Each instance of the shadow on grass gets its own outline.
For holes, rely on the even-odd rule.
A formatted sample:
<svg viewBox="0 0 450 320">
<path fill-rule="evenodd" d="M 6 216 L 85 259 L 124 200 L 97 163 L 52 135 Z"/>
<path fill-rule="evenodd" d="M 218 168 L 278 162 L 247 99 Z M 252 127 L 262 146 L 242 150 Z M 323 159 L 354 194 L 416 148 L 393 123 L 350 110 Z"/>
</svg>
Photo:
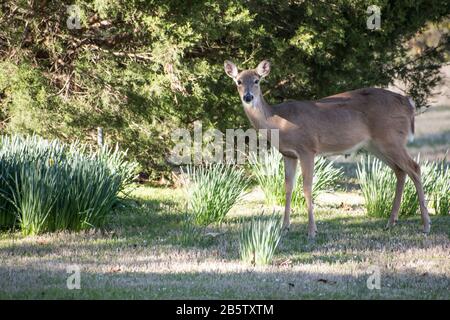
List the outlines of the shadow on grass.
<svg viewBox="0 0 450 320">
<path fill-rule="evenodd" d="M 356 256 L 345 251 L 354 250 L 369 252 L 387 248 L 394 249 L 426 248 L 443 245 L 441 240 L 450 238 L 450 217 L 432 216 L 432 232 L 428 237 L 421 233 L 421 222 L 419 216 L 409 217 L 400 217 L 399 223 L 393 229 L 385 230 L 387 219 L 356 216 L 328 217 L 324 214 L 318 215 L 316 221 L 319 233 L 313 242 L 307 236 L 307 222 L 305 213 L 300 213 L 291 225 L 289 232 L 283 234 L 279 252 L 283 256 L 295 255 L 296 262 L 309 263 L 316 261 L 335 261 L 343 262 L 353 259 L 362 260 L 366 255 Z M 153 200 L 127 200 L 113 215 L 112 221 L 101 231 L 94 232 L 68 233 L 81 249 L 85 248 L 90 251 L 119 249 L 120 250 L 132 250 L 159 245 L 178 246 L 186 250 L 190 250 L 226 247 L 226 250 L 222 250 L 224 259 L 238 259 L 238 241 L 242 222 L 248 222 L 256 216 L 245 216 L 227 219 L 223 226 L 195 227 L 194 232 L 202 233 L 190 243 L 181 243 L 180 238 L 183 234 L 183 215 L 176 210 L 176 203 L 169 200 L 165 202 Z M 63 249 L 72 250 L 75 244 L 67 244 L 59 242 L 57 233 L 54 240 L 47 243 L 13 243 L 8 247 L 0 247 L 0 254 L 33 255 L 42 256 Z M 330 252 L 336 251 L 335 257 L 329 254 L 323 255 L 319 254 L 324 248 Z M 63 233 L 62 240 L 67 233 Z"/>
<path fill-rule="evenodd" d="M 291 257 L 292 261 L 298 263 L 313 263 L 319 261 L 329 263 L 344 263 L 348 261 L 354 261 L 359 262 L 370 259 L 373 255 L 384 251 L 397 252 L 402 252 L 413 249 L 430 249 L 450 245 L 450 217 L 432 216 L 433 225 L 431 234 L 425 236 L 422 232 L 422 226 L 420 217 L 401 218 L 399 222 L 393 229 L 385 230 L 387 219 L 379 218 L 355 217 L 344 217 L 328 219 L 316 220 L 319 233 L 314 241 L 307 238 L 307 223 L 294 223 L 290 231 L 286 236 L 280 247 L 280 254 L 287 257 Z"/>
<path fill-rule="evenodd" d="M 66 286 L 68 275 L 63 268 L 46 269 L 31 265 L 25 270 L 19 267 L 8 267 L 0 266 L 0 298 L 5 299 L 15 298 L 24 299 L 53 299 L 57 298 L 86 299 L 230 299 L 315 299 L 319 298 L 332 299 L 378 299 L 384 298 L 395 299 L 448 299 L 448 291 L 450 280 L 445 274 L 432 274 L 417 272 L 413 270 L 400 272 L 381 268 L 381 290 L 368 290 L 367 285 L 368 274 L 362 265 L 357 275 L 341 272 L 330 272 L 325 274 L 317 271 L 298 271 L 286 270 L 276 271 L 253 269 L 242 271 L 231 271 L 184 272 L 180 273 L 166 272 L 131 272 L 123 271 L 102 273 L 89 271 L 80 265 L 80 290 L 68 290 Z"/>
<path fill-rule="evenodd" d="M 181 215 L 179 214 L 180 206 L 178 202 L 168 199 L 163 200 L 143 199 L 128 199 L 122 201 L 122 205 L 114 211 L 109 222 L 105 225 L 104 229 L 118 236 L 127 237 L 142 236 L 144 233 L 147 238 L 155 237 L 168 231 L 176 227 L 182 219 Z"/>
<path fill-rule="evenodd" d="M 433 227 L 430 235 L 423 235 L 420 217 L 402 217 L 397 225 L 393 229 L 385 230 L 387 219 L 381 218 L 372 218 L 361 216 L 351 217 L 351 216 L 327 218 L 326 216 L 320 216 L 316 221 L 319 233 L 312 242 L 307 235 L 307 222 L 305 218 L 292 223 L 289 233 L 284 232 L 279 246 L 277 250 L 277 259 L 288 260 L 296 264 L 308 264 L 320 262 L 331 263 L 359 262 L 368 260 L 382 252 L 404 252 L 409 250 L 443 248 L 441 246 L 450 246 L 450 217 L 432 216 Z M 227 242 L 228 249 L 223 257 L 227 259 L 239 259 L 239 250 L 238 243 L 240 228 L 238 221 L 247 221 L 253 217 L 246 217 L 242 219 L 233 219 L 228 224 L 226 236 L 217 239 L 217 244 Z"/>
<path fill-rule="evenodd" d="M 226 233 L 216 238 L 209 249 L 199 252 L 198 248 L 177 248 L 168 242 L 172 249 L 160 255 L 153 254 L 155 250 L 162 250 L 152 244 L 143 245 L 144 236 L 117 238 L 101 234 L 87 235 L 85 241 L 71 243 L 62 242 L 42 244 L 34 243 L 19 243 L 12 247 L 0 249 L 0 255 L 7 260 L 9 256 L 36 258 L 39 263 L 32 262 L 11 266 L 0 265 L 0 298 L 24 298 L 47 299 L 52 298 L 111 299 L 120 298 L 131 299 L 188 298 L 193 299 L 216 298 L 220 299 L 247 298 L 259 299 L 358 298 L 416 298 L 447 299 L 450 280 L 447 274 L 431 274 L 409 270 L 396 271 L 392 269 L 382 270 L 382 290 L 368 290 L 366 286 L 367 276 L 363 272 L 373 257 L 382 252 L 397 252 L 417 248 L 431 248 L 435 246 L 449 246 L 450 217 L 432 217 L 434 227 L 431 235 L 426 238 L 420 234 L 420 219 L 416 217 L 401 219 L 396 229 L 383 231 L 385 219 L 346 216 L 329 218 L 322 217 L 317 222 L 320 233 L 314 243 L 308 240 L 306 234 L 306 221 L 293 223 L 291 231 L 284 236 L 275 259 L 279 261 L 287 258 L 309 271 L 298 271 L 282 267 L 275 271 L 271 268 L 261 269 L 246 266 L 236 267 L 238 226 L 236 218 L 224 226 Z M 167 259 L 167 255 L 176 255 L 177 250 L 192 252 L 194 259 L 205 262 L 213 256 L 216 262 L 211 262 L 210 271 L 192 272 L 186 271 L 158 271 L 158 265 L 167 270 L 167 264 L 177 266 L 177 260 Z M 65 287 L 68 275 L 64 267 L 77 262 L 81 267 L 82 290 L 69 290 Z M 315 272 L 313 267 L 320 262 L 330 265 L 345 263 L 350 261 L 355 262 L 360 275 L 356 276 L 347 271 Z M 168 218 L 154 212 L 153 222 L 166 224 Z M 166 230 L 158 228 L 156 232 L 157 238 L 163 238 Z M 112 258 L 98 260 L 97 256 L 102 252 Z M 131 258 L 124 261 L 120 257 L 122 252 Z M 92 273 L 92 268 L 109 271 Z M 149 272 L 133 272 L 147 268 Z M 120 268 L 114 267 L 120 260 Z"/>
<path fill-rule="evenodd" d="M 221 226 L 207 227 L 206 232 L 219 235 L 215 236 L 205 236 L 199 241 L 186 245 L 180 244 L 179 237 L 182 232 L 182 217 L 178 203 L 172 200 L 135 200 L 131 199 L 122 202 L 120 206 L 116 208 L 111 221 L 102 232 L 66 233 L 61 237 L 50 235 L 47 243 L 33 242 L 18 242 L 6 247 L 0 247 L 0 256 L 6 259 L 13 256 L 35 258 L 42 263 L 51 262 L 61 263 L 68 260 L 67 254 L 72 254 L 84 263 L 98 265 L 97 255 L 115 256 L 122 253 L 131 256 L 145 256 L 148 251 L 160 250 L 169 255 L 182 251 L 197 257 L 200 251 L 200 259 L 214 258 L 228 263 L 239 259 L 238 239 L 241 225 L 239 221 L 248 221 L 255 216 L 245 216 L 227 219 L 226 223 Z M 279 260 L 288 259 L 296 265 L 305 265 L 318 263 L 337 264 L 351 261 L 361 263 L 384 251 L 401 252 L 411 249 L 423 249 L 446 246 L 450 246 L 450 217 L 432 216 L 432 232 L 427 238 L 422 234 L 420 216 L 401 217 L 397 226 L 391 230 L 383 230 L 388 219 L 380 218 L 372 218 L 359 215 L 328 216 L 324 214 L 317 215 L 316 221 L 319 233 L 314 242 L 307 239 L 307 223 L 305 214 L 295 215 L 289 234 L 284 234 L 275 258 Z M 149 254 L 149 257 L 137 262 L 132 260 L 124 265 L 136 267 L 164 262 L 163 257 L 156 257 Z M 112 261 L 103 262 L 106 270 Z"/>
</svg>

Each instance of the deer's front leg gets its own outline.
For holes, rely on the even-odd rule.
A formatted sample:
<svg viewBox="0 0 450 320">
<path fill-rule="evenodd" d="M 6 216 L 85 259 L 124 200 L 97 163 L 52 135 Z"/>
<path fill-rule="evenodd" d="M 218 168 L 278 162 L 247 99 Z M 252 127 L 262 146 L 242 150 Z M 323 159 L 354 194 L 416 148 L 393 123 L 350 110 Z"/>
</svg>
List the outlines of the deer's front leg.
<svg viewBox="0 0 450 320">
<path fill-rule="evenodd" d="M 286 195 L 284 220 L 283 221 L 283 229 L 289 229 L 290 224 L 290 220 L 291 202 L 293 189 L 294 189 L 296 173 L 298 159 L 284 156 L 285 176 L 285 191 Z"/>
<path fill-rule="evenodd" d="M 315 224 L 313 211 L 312 190 L 312 186 L 314 170 L 314 154 L 303 154 L 300 159 L 303 181 L 303 187 L 304 195 L 306 202 L 308 214 L 308 235 L 310 238 L 314 238 L 317 232 L 317 229 Z"/>
</svg>

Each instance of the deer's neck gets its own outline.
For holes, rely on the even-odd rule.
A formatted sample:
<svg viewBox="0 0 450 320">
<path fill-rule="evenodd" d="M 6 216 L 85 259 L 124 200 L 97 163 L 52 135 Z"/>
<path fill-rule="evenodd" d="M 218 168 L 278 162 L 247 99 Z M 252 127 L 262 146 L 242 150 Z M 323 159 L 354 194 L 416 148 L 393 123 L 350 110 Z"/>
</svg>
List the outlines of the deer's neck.
<svg viewBox="0 0 450 320">
<path fill-rule="evenodd" d="M 272 107 L 266 102 L 261 94 L 256 97 L 252 105 L 248 105 L 244 104 L 244 109 L 250 121 L 255 128 L 256 129 L 269 129 L 274 128 L 271 122 L 271 117 L 273 116 L 273 112 Z"/>
</svg>

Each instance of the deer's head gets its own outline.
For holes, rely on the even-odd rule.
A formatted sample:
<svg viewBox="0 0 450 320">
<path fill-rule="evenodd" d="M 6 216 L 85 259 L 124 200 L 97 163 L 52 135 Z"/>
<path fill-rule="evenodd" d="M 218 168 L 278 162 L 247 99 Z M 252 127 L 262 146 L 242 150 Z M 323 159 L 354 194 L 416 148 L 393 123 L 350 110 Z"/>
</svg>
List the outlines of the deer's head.
<svg viewBox="0 0 450 320">
<path fill-rule="evenodd" d="M 226 74 L 232 78 L 236 84 L 241 99 L 244 105 L 254 106 L 256 101 L 260 98 L 261 92 L 260 85 L 260 80 L 264 77 L 268 75 L 270 71 L 270 61 L 264 60 L 258 65 L 256 69 L 242 70 L 244 71 L 238 72 L 236 65 L 232 62 L 228 60 L 224 62 L 224 66 Z"/>
</svg>

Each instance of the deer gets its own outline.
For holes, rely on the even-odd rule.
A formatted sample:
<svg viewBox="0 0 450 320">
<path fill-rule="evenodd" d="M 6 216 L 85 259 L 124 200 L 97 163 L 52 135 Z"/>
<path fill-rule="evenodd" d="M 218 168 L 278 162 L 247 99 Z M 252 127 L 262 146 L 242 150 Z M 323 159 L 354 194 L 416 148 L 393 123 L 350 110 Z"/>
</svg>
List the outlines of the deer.
<svg viewBox="0 0 450 320">
<path fill-rule="evenodd" d="M 377 157 L 393 170 L 396 178 L 396 186 L 391 213 L 386 228 L 392 228 L 397 222 L 406 176 L 411 178 L 417 191 L 424 233 L 429 234 L 431 223 L 424 196 L 420 167 L 410 156 L 406 148 L 407 141 L 414 133 L 414 125 L 415 103 L 411 98 L 382 88 L 364 88 L 332 95 L 319 100 L 307 101 L 288 100 L 276 105 L 270 105 L 265 100 L 259 83 L 270 74 L 271 65 L 268 60 L 261 61 L 256 68 L 239 71 L 233 62 L 226 60 L 224 64 L 225 73 L 234 80 L 247 117 L 255 129 L 278 130 L 278 151 L 282 154 L 285 168 L 285 201 L 283 229 L 289 231 L 290 224 L 291 202 L 298 162 L 300 162 L 303 184 L 303 190 L 308 216 L 308 237 L 314 239 L 317 233 L 313 210 L 312 189 L 315 156 L 322 155 L 348 154 L 363 149 Z"/>
</svg>

